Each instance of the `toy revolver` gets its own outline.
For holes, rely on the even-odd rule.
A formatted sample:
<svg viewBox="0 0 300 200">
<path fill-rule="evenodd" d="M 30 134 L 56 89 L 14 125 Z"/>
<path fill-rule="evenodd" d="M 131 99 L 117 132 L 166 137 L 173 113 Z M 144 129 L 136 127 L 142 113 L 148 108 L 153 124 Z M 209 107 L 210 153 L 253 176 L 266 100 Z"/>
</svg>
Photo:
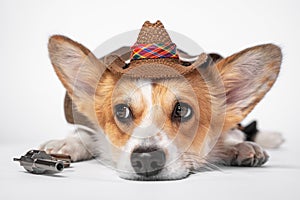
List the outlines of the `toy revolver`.
<svg viewBox="0 0 300 200">
<path fill-rule="evenodd" d="M 69 155 L 59 154 L 48 154 L 44 151 L 38 150 L 29 150 L 25 155 L 20 157 L 21 158 L 16 158 L 12 159 L 15 161 L 19 161 L 21 166 L 23 166 L 28 172 L 36 174 L 53 173 L 57 173 L 63 171 L 64 168 L 69 167 L 71 162 L 71 158 Z"/>
</svg>

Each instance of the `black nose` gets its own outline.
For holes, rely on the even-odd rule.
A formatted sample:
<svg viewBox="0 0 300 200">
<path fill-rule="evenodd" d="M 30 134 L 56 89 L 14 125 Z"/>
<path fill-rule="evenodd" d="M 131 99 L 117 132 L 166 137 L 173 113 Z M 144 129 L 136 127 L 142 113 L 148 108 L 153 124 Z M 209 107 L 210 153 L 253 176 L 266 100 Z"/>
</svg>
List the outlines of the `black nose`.
<svg viewBox="0 0 300 200">
<path fill-rule="evenodd" d="M 131 164 L 136 173 L 143 176 L 148 177 L 156 175 L 162 170 L 166 162 L 166 157 L 164 151 L 160 149 L 154 148 L 137 148 L 132 152 L 131 157 Z"/>
</svg>

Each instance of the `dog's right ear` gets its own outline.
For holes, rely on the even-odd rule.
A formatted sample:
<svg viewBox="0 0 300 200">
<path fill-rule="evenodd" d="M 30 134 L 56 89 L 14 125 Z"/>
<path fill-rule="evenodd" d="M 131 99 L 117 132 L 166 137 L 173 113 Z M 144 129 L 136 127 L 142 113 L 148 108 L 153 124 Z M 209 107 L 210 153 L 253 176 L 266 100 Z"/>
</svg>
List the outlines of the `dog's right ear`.
<svg viewBox="0 0 300 200">
<path fill-rule="evenodd" d="M 93 98 L 94 93 L 99 81 L 99 79 L 106 68 L 104 64 L 97 59 L 87 48 L 80 44 L 64 36 L 59 35 L 55 35 L 50 37 L 48 45 L 49 55 L 53 66 L 60 80 L 66 89 L 76 106 L 78 110 L 88 117 L 90 118 L 87 113 L 93 108 L 87 108 L 88 105 L 93 105 Z"/>
</svg>

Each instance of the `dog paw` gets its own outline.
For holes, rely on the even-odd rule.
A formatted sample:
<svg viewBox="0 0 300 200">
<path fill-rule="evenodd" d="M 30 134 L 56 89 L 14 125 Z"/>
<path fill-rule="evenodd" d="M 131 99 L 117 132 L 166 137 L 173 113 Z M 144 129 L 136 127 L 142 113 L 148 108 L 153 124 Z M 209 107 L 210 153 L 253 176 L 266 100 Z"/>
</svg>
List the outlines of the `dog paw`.
<svg viewBox="0 0 300 200">
<path fill-rule="evenodd" d="M 264 151 L 262 147 L 253 142 L 241 142 L 243 143 L 236 144 L 234 147 L 234 154 L 232 162 L 231 160 L 231 165 L 234 166 L 256 167 L 260 166 L 267 162 L 269 157 L 269 155 Z"/>
<path fill-rule="evenodd" d="M 82 143 L 79 139 L 73 137 L 69 137 L 61 140 L 51 140 L 46 142 L 39 147 L 40 150 L 43 150 L 50 154 L 63 154 L 70 155 L 72 161 L 77 161 L 90 159 L 91 157 L 90 153 L 87 151 Z"/>
</svg>

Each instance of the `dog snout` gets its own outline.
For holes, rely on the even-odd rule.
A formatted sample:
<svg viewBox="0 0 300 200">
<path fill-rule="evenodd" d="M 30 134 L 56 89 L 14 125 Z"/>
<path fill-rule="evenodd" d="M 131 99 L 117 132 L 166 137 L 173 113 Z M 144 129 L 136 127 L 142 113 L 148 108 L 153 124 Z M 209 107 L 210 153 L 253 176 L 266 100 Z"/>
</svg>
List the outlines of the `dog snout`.
<svg viewBox="0 0 300 200">
<path fill-rule="evenodd" d="M 139 175 L 146 177 L 148 177 L 156 175 L 162 170 L 165 165 L 166 161 L 166 156 L 163 150 L 162 149 L 154 148 L 137 148 L 132 152 L 131 157 L 131 164 L 135 172 Z"/>
</svg>

